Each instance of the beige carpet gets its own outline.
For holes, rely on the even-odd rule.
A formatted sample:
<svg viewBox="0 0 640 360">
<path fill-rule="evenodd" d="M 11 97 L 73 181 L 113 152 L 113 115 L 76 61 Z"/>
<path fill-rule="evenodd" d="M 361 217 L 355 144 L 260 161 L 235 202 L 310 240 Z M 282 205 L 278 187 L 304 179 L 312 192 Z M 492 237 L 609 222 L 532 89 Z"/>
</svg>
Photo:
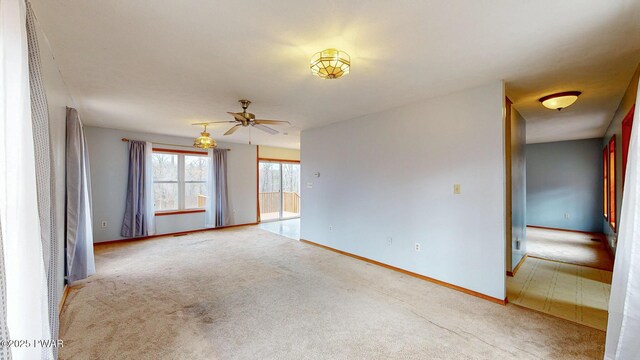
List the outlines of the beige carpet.
<svg viewBox="0 0 640 360">
<path fill-rule="evenodd" d="M 609 271 L 613 271 L 613 261 L 608 253 L 604 244 L 599 236 L 589 234 L 558 230 L 536 228 L 532 227 L 527 227 L 527 254 L 534 257 L 574 264 L 587 266 Z"/>
<path fill-rule="evenodd" d="M 114 245 L 98 246 L 95 251 L 98 273 L 71 291 L 61 316 L 61 337 L 65 342 L 60 354 L 61 359 L 601 359 L 603 355 L 604 332 L 513 305 L 503 306 L 399 273 L 252 227 L 245 227 Z"/>
<path fill-rule="evenodd" d="M 608 315 L 608 306 L 612 277 L 612 272 L 583 266 L 528 257 L 514 276 L 506 278 L 509 302 L 576 322 L 602 330 L 606 330 Z"/>
</svg>

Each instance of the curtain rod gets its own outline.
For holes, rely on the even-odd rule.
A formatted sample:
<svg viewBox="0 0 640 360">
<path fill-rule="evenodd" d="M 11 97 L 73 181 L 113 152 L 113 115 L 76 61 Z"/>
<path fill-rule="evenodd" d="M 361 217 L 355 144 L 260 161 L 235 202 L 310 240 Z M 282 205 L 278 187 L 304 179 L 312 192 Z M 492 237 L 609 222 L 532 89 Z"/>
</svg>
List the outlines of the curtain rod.
<svg viewBox="0 0 640 360">
<path fill-rule="evenodd" d="M 195 148 L 192 146 L 183 145 L 175 144 L 163 143 L 155 142 L 151 142 L 154 144 L 171 146 L 182 147 L 191 148 Z M 121 141 L 125 142 L 129 142 L 131 140 L 127 138 L 122 138 Z M 221 150 L 231 151 L 231 149 L 218 149 Z"/>
</svg>

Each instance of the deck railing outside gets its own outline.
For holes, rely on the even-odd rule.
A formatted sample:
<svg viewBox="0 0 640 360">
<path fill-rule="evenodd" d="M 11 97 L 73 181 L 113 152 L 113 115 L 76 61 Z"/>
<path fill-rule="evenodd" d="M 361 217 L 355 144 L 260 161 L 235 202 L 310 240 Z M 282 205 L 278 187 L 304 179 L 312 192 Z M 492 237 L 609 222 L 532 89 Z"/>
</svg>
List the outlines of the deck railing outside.
<svg viewBox="0 0 640 360">
<path fill-rule="evenodd" d="M 260 202 L 259 200 L 261 214 L 279 212 L 280 210 L 280 192 L 265 192 L 260 194 Z M 300 194 L 293 192 L 282 192 L 283 200 L 283 212 L 293 213 L 298 214 L 300 213 Z"/>
</svg>

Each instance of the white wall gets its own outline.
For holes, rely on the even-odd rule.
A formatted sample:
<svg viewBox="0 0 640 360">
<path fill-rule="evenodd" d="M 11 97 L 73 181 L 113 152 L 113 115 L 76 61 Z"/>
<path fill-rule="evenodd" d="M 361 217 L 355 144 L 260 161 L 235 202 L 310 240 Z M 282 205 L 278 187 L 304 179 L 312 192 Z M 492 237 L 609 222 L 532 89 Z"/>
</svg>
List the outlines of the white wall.
<svg viewBox="0 0 640 360">
<path fill-rule="evenodd" d="M 187 138 L 92 127 L 85 127 L 85 135 L 88 143 L 91 172 L 92 200 L 94 231 L 94 242 L 99 242 L 122 239 L 120 232 L 125 206 L 128 164 L 127 143 L 120 141 L 124 138 L 182 145 L 193 145 L 193 138 Z M 256 146 L 240 144 L 218 142 L 218 147 L 232 149 L 228 154 L 228 180 L 229 202 L 231 213 L 231 224 L 243 224 L 256 222 L 257 198 L 257 151 Z M 157 232 L 160 234 L 200 229 L 205 228 L 204 213 L 156 216 Z M 102 221 L 107 221 L 107 228 L 101 228 Z"/>
<path fill-rule="evenodd" d="M 502 81 L 356 119 L 302 132 L 301 150 L 302 176 L 302 238 L 453 284 L 500 299 L 505 299 L 505 168 L 503 130 L 504 92 Z M 461 195 L 453 195 L 453 183 L 461 184 Z M 422 245 L 421 252 L 413 251 L 416 241 Z M 313 177 L 316 171 L 320 172 L 320 178 Z M 392 244 L 388 245 L 387 237 L 392 237 Z"/>
<path fill-rule="evenodd" d="M 66 137 L 66 106 L 73 106 L 73 101 L 66 85 L 63 80 L 45 36 L 38 24 L 36 23 L 41 60 L 42 76 L 48 103 L 50 127 L 50 138 L 54 161 L 52 165 L 55 175 L 55 194 L 56 198 L 54 203 L 56 220 L 55 224 L 58 243 L 58 262 L 59 296 L 61 296 L 64 289 L 64 252 L 65 230 L 65 217 L 66 213 L 65 206 L 65 159 Z"/>
<path fill-rule="evenodd" d="M 260 158 L 299 161 L 300 159 L 300 150 L 296 149 L 281 148 L 275 147 L 263 146 L 259 146 L 258 154 Z"/>
</svg>

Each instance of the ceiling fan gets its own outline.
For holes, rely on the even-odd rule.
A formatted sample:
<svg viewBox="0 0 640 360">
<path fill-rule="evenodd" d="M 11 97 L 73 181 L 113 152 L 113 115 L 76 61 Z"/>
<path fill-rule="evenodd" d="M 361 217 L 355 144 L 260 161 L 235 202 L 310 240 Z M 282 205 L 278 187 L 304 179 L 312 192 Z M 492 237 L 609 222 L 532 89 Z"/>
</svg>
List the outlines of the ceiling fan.
<svg viewBox="0 0 640 360">
<path fill-rule="evenodd" d="M 256 119 L 254 114 L 247 112 L 247 108 L 252 102 L 248 100 L 244 99 L 238 101 L 241 103 L 243 111 L 239 113 L 227 112 L 235 118 L 231 121 L 227 121 L 209 122 L 212 123 L 235 123 L 236 125 L 232 127 L 223 134 L 226 135 L 230 135 L 232 134 L 241 127 L 254 127 L 273 135 L 280 133 L 271 127 L 265 126 L 265 124 L 276 125 L 285 125 L 283 124 L 291 125 L 288 121 L 272 120 Z"/>
</svg>

